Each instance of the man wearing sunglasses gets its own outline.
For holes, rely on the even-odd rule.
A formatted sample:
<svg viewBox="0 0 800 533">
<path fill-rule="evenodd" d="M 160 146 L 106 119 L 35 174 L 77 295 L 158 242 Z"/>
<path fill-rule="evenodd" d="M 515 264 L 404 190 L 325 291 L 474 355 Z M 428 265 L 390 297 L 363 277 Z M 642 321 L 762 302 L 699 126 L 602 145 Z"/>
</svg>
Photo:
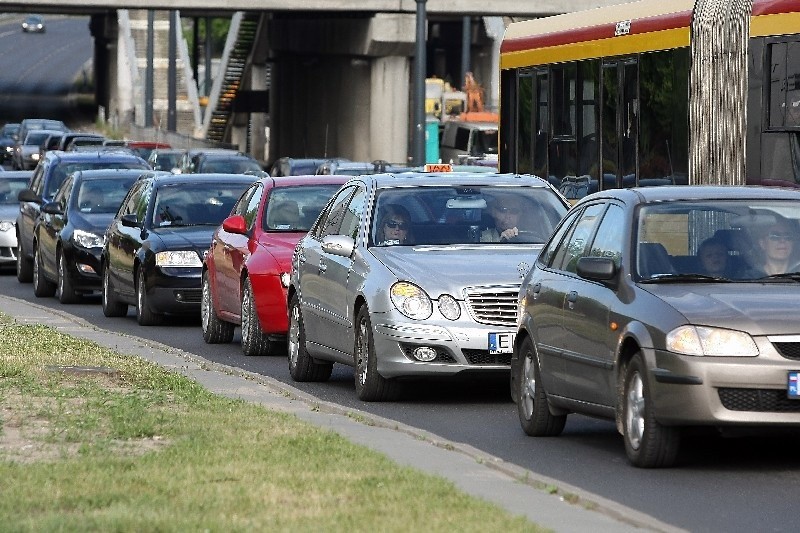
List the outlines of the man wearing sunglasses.
<svg viewBox="0 0 800 533">
<path fill-rule="evenodd" d="M 774 224 L 769 227 L 758 241 L 763 253 L 764 262 L 761 268 L 766 275 L 782 274 L 788 272 L 790 268 L 795 264 L 796 260 L 793 255 L 794 242 L 796 233 L 789 221 L 780 216 Z"/>
<path fill-rule="evenodd" d="M 495 225 L 482 231 L 480 241 L 483 242 L 506 242 L 515 239 L 519 234 L 519 229 L 518 227 L 522 210 L 522 202 L 516 197 L 508 195 L 496 198 L 491 204 L 490 211 Z"/>
</svg>

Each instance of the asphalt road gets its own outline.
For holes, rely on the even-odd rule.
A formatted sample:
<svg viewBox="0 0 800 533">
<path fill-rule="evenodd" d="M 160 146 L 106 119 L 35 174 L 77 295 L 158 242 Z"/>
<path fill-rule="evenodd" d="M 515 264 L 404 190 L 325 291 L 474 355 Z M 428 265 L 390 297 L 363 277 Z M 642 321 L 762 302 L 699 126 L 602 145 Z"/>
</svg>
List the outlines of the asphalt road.
<svg viewBox="0 0 800 533">
<path fill-rule="evenodd" d="M 0 293 L 72 313 L 100 327 L 142 337 L 197 354 L 209 360 L 269 376 L 324 400 L 371 413 L 429 431 L 451 441 L 462 442 L 509 462 L 613 500 L 675 526 L 693 531 L 794 531 L 795 494 L 800 490 L 800 455 L 795 451 L 799 434 L 751 438 L 721 439 L 712 433 L 688 436 L 680 467 L 663 470 L 642 470 L 631 467 L 626 461 L 623 443 L 611 423 L 572 414 L 561 437 L 530 439 L 520 429 L 514 404 L 509 400 L 507 383 L 503 381 L 435 382 L 411 382 L 406 384 L 403 399 L 390 403 L 364 403 L 355 398 L 352 369 L 337 365 L 330 382 L 313 384 L 294 383 L 289 376 L 285 354 L 269 357 L 247 358 L 241 352 L 238 334 L 230 345 L 208 345 L 203 342 L 198 319 L 176 319 L 161 327 L 140 327 L 132 309 L 126 318 L 107 318 L 102 315 L 98 297 L 89 297 L 77 305 L 65 306 L 53 298 L 39 299 L 33 296 L 31 284 L 19 284 L 11 271 L 0 276 Z"/>
</svg>

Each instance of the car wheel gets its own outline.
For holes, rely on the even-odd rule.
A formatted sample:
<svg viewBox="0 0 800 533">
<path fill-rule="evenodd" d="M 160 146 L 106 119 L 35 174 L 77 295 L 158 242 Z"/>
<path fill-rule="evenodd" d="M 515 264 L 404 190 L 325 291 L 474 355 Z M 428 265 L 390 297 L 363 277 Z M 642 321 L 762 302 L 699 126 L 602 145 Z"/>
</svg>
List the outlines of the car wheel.
<svg viewBox="0 0 800 533">
<path fill-rule="evenodd" d="M 290 374 L 295 381 L 302 382 L 320 382 L 327 381 L 332 373 L 333 363 L 320 363 L 310 356 L 306 350 L 306 340 L 303 320 L 298 297 L 295 293 L 289 304 L 289 324 L 287 348 Z"/>
<path fill-rule="evenodd" d="M 244 355 L 249 356 L 255 356 L 270 355 L 274 352 L 274 348 L 273 344 L 261 328 L 260 322 L 257 313 L 252 285 L 248 276 L 245 280 L 242 292 L 241 313 L 241 344 Z"/>
<path fill-rule="evenodd" d="M 368 308 L 364 305 L 360 309 L 357 315 L 356 324 L 354 352 L 356 395 L 363 401 L 385 401 L 395 398 L 398 388 L 396 381 L 382 377 L 377 371 L 376 353 L 374 347 L 374 342 Z"/>
<path fill-rule="evenodd" d="M 46 279 L 41 264 L 41 259 L 37 246 L 34 250 L 33 273 L 33 287 L 35 296 L 40 297 L 50 297 L 54 295 L 56 290 L 56 285 L 52 282 Z"/>
<path fill-rule="evenodd" d="M 101 299 L 103 314 L 107 317 L 121 317 L 127 315 L 128 305 L 118 301 L 114 292 L 110 285 L 110 275 L 107 263 L 102 270 L 102 278 Z"/>
<path fill-rule="evenodd" d="M 161 315 L 150 310 L 146 290 L 146 281 L 144 272 L 144 268 L 139 268 L 138 272 L 136 288 L 137 302 L 137 321 L 139 325 L 148 326 L 157 325 L 161 323 Z"/>
<path fill-rule="evenodd" d="M 208 272 L 203 272 L 202 283 L 201 316 L 201 322 L 204 341 L 209 344 L 224 343 L 230 343 L 233 339 L 235 327 L 234 324 L 219 319 L 216 313 L 209 278 Z"/>
<path fill-rule="evenodd" d="M 72 286 L 72 281 L 69 276 L 63 254 L 61 250 L 58 251 L 57 258 L 58 276 L 57 289 L 56 293 L 60 302 L 63 304 L 71 304 L 77 302 L 79 298 Z"/>
<path fill-rule="evenodd" d="M 24 257 L 22 247 L 20 246 L 17 251 L 16 272 L 18 281 L 22 283 L 28 283 L 32 281 L 33 277 L 33 262 Z"/>
<path fill-rule="evenodd" d="M 546 393 L 541 381 L 538 359 L 535 353 L 532 340 L 529 336 L 523 340 L 520 349 L 520 355 L 518 362 L 516 403 L 521 427 L 526 434 L 532 436 L 557 436 L 563 431 L 566 421 L 567 415 L 553 415 L 550 411 Z"/>
<path fill-rule="evenodd" d="M 652 407 L 649 387 L 646 377 L 646 368 L 640 351 L 632 358 L 626 369 L 624 387 L 623 434 L 627 456 L 633 465 L 646 468 L 667 467 L 675 463 L 680 445 L 680 428 L 663 426 L 655 418 Z"/>
</svg>

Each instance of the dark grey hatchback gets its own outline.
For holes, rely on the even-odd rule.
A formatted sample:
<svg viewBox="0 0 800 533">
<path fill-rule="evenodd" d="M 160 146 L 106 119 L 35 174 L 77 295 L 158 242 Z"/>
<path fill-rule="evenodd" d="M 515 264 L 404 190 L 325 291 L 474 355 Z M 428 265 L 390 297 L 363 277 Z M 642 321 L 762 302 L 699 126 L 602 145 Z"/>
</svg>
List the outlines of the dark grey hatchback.
<svg viewBox="0 0 800 533">
<path fill-rule="evenodd" d="M 532 436 L 555 436 L 562 432 L 569 412 L 615 419 L 631 463 L 640 467 L 667 467 L 676 463 L 683 429 L 690 426 L 768 428 L 800 427 L 800 242 L 800 190 L 773 188 L 692 186 L 611 190 L 588 196 L 574 206 L 542 251 L 520 290 L 517 332 L 512 363 L 512 389 L 523 431 Z"/>
</svg>

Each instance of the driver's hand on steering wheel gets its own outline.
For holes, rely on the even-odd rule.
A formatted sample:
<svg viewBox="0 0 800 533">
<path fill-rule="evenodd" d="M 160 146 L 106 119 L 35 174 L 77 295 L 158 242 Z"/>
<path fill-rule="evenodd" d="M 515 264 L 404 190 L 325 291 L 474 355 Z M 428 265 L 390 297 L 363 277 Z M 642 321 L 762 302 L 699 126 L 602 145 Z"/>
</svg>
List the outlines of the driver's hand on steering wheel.
<svg viewBox="0 0 800 533">
<path fill-rule="evenodd" d="M 505 230 L 500 234 L 500 241 L 507 240 L 511 240 L 519 235 L 519 231 L 517 227 L 513 227 Z"/>
</svg>

